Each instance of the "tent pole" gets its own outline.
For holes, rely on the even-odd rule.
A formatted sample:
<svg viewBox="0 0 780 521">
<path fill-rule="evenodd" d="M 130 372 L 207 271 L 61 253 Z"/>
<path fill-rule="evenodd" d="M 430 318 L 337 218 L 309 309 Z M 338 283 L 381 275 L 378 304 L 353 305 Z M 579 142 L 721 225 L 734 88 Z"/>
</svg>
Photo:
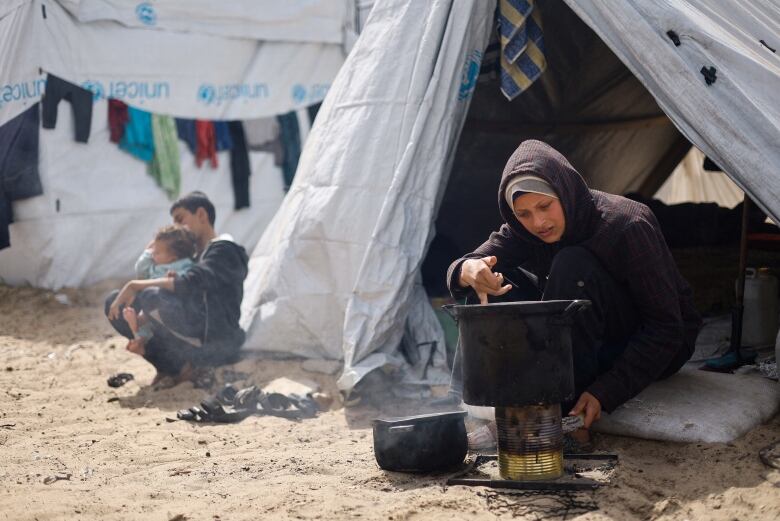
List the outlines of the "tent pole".
<svg viewBox="0 0 780 521">
<path fill-rule="evenodd" d="M 737 362 L 740 366 L 742 362 L 741 351 L 741 342 L 744 307 L 744 294 L 748 244 L 747 238 L 748 226 L 748 216 L 752 202 L 747 193 L 744 194 L 743 205 L 740 244 L 739 271 L 737 282 L 735 305 L 732 314 L 731 350 L 735 353 Z"/>
</svg>

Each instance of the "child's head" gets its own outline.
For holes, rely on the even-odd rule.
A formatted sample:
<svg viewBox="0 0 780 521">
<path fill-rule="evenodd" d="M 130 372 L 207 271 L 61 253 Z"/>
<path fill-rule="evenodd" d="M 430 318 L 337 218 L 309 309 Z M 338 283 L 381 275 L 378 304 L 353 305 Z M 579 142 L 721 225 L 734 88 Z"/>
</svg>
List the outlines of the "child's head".
<svg viewBox="0 0 780 521">
<path fill-rule="evenodd" d="M 168 264 L 180 259 L 191 258 L 196 254 L 197 249 L 195 237 L 193 233 L 183 226 L 179 225 L 168 225 L 160 229 L 157 233 L 151 248 L 152 254 L 152 259 L 155 264 Z"/>
</svg>

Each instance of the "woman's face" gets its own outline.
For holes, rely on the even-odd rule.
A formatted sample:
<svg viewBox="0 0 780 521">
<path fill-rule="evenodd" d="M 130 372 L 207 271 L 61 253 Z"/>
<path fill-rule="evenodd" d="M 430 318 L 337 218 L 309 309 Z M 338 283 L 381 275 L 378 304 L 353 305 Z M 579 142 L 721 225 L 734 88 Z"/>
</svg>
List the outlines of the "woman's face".
<svg viewBox="0 0 780 521">
<path fill-rule="evenodd" d="M 534 193 L 527 193 L 515 199 L 513 206 L 514 214 L 526 230 L 546 243 L 554 243 L 560 240 L 565 230 L 565 216 L 559 199 L 546 195 Z"/>
</svg>

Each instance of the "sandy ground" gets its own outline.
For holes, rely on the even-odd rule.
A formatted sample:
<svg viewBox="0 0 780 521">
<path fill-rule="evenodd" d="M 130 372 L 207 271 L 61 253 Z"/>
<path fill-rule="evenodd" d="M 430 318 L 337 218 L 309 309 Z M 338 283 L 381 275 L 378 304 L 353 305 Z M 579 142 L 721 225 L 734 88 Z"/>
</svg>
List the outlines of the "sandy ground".
<svg viewBox="0 0 780 521">
<path fill-rule="evenodd" d="M 0 286 L 0 519 L 148 519 L 152 520 L 307 519 L 615 519 L 780 520 L 780 471 L 767 470 L 757 458 L 758 449 L 780 438 L 780 417 L 731 444 L 683 445 L 604 436 L 596 438 L 597 449 L 617 452 L 621 458 L 610 485 L 595 492 L 548 496 L 445 485 L 447 475 L 419 476 L 382 472 L 373 459 L 370 419 L 416 406 L 394 404 L 391 411 L 368 408 L 338 408 L 298 423 L 271 417 L 251 417 L 239 424 L 226 425 L 167 422 L 177 409 L 197 403 L 209 393 L 186 383 L 163 391 L 148 387 L 154 371 L 143 360 L 124 351 L 124 340 L 116 336 L 102 317 L 101 288 L 67 293 L 70 304 L 61 304 L 48 291 Z M 237 384 L 263 384 L 279 376 L 315 380 L 325 391 L 334 392 L 334 378 L 304 371 L 298 363 L 248 359 L 217 373 L 221 381 L 234 378 Z M 106 377 L 118 371 L 131 371 L 137 379 L 116 390 L 106 386 Z M 70 478 L 49 482 L 50 475 Z"/>
</svg>

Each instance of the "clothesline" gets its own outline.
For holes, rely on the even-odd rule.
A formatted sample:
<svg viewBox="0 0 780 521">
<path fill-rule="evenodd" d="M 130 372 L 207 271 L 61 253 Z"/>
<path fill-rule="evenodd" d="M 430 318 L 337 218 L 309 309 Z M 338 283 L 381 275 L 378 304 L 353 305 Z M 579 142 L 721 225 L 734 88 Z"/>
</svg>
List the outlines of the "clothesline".
<svg viewBox="0 0 780 521">
<path fill-rule="evenodd" d="M 108 99 L 108 121 L 110 141 L 118 144 L 120 148 L 147 163 L 147 171 L 171 199 L 178 197 L 181 184 L 181 170 L 178 140 L 184 140 L 200 168 L 207 161 L 213 169 L 218 167 L 218 151 L 229 151 L 235 210 L 249 207 L 250 151 L 273 153 L 275 165 L 282 169 L 285 190 L 289 189 L 295 173 L 302 147 L 301 130 L 296 112 L 245 121 L 213 121 L 178 118 L 148 112 L 128 105 L 118 99 Z M 56 127 L 58 104 L 63 100 L 70 102 L 75 124 L 74 140 L 86 144 L 90 136 L 94 99 L 91 91 L 48 73 L 45 92 L 41 101 L 0 127 L 0 250 L 11 245 L 8 227 L 13 221 L 12 201 L 43 194 L 39 173 L 39 128 L 52 129 Z M 320 103 L 307 108 L 309 123 L 314 122 Z"/>
</svg>

